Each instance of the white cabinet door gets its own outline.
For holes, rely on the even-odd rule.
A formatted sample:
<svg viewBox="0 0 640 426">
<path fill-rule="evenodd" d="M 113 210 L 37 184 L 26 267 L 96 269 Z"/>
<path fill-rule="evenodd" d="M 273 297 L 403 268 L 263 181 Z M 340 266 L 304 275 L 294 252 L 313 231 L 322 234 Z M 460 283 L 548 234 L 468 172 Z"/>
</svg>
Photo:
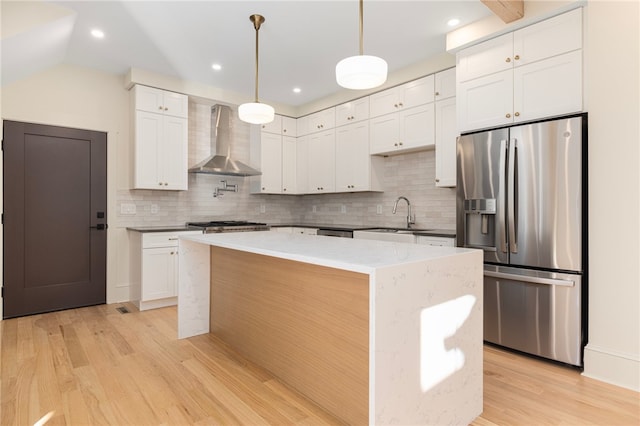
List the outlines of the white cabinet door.
<svg viewBox="0 0 640 426">
<path fill-rule="evenodd" d="M 431 75 L 373 94 L 369 97 L 370 103 L 370 117 L 372 118 L 403 110 L 434 101 L 434 76 Z"/>
<path fill-rule="evenodd" d="M 369 121 L 370 131 L 370 154 L 383 154 L 395 151 L 399 146 L 399 116 L 397 113 L 393 113 L 373 118 Z"/>
<path fill-rule="evenodd" d="M 335 108 L 333 107 L 331 108 L 314 113 L 308 116 L 308 129 L 309 133 L 318 132 L 329 130 L 335 128 Z"/>
<path fill-rule="evenodd" d="M 526 66 L 515 68 L 514 73 L 514 92 L 513 97 L 515 122 L 527 121 L 533 119 L 582 111 L 582 50 L 572 52 L 533 63 Z"/>
<path fill-rule="evenodd" d="M 458 108 L 458 127 L 460 132 L 477 129 L 506 125 L 513 123 L 513 70 L 508 70 L 458 84 L 457 98 Z"/>
<path fill-rule="evenodd" d="M 163 189 L 178 190 L 188 190 L 188 154 L 187 150 L 188 142 L 188 131 L 187 120 L 183 118 L 170 116 L 165 116 L 162 139 L 162 150 L 160 154 L 160 168 L 163 180 L 165 184 Z"/>
<path fill-rule="evenodd" d="M 287 136 L 282 136 L 282 194 L 297 194 L 297 141 L 295 137 Z"/>
<path fill-rule="evenodd" d="M 308 178 L 308 193 L 326 193 L 335 191 L 335 130 L 330 130 L 323 132 L 310 135 L 308 145 L 308 169 L 309 173 Z"/>
<path fill-rule="evenodd" d="M 582 8 L 578 8 L 568 12 L 521 29 L 514 32 L 513 43 L 514 66 L 521 66 L 569 52 L 582 48 Z"/>
<path fill-rule="evenodd" d="M 509 33 L 470 47 L 464 49 L 457 53 L 456 60 L 456 65 L 457 83 L 464 82 L 480 77 L 485 76 L 506 70 L 511 70 L 513 67 L 512 55 L 513 57 L 513 34 Z"/>
<path fill-rule="evenodd" d="M 278 194 L 282 192 L 282 137 L 278 134 L 261 132 L 260 150 L 261 154 L 261 159 L 260 163 L 262 175 L 260 176 L 261 180 L 260 192 L 265 193 Z"/>
<path fill-rule="evenodd" d="M 167 91 L 163 91 L 163 107 L 165 115 L 168 115 L 176 117 L 187 118 L 188 116 L 188 97 L 184 95 Z"/>
<path fill-rule="evenodd" d="M 369 117 L 369 97 L 366 97 L 358 99 L 337 106 L 335 111 L 336 113 L 336 126 L 340 126 L 368 119 Z"/>
<path fill-rule="evenodd" d="M 296 193 L 301 194 L 309 193 L 309 171 L 308 164 L 309 160 L 308 156 L 309 136 L 297 137 L 296 150 Z"/>
<path fill-rule="evenodd" d="M 160 114 L 137 110 L 135 114 L 135 129 L 134 180 L 133 184 L 134 188 L 143 189 L 164 189 L 164 185 L 159 168 L 160 168 L 160 156 L 164 117 Z"/>
<path fill-rule="evenodd" d="M 370 169 L 372 160 L 369 154 L 369 127 L 367 122 L 360 122 L 345 126 L 339 127 L 336 131 L 336 155 L 335 160 L 336 164 L 335 185 L 336 192 L 365 191 L 371 189 Z"/>
<path fill-rule="evenodd" d="M 169 115 L 184 118 L 188 118 L 188 97 L 185 95 L 145 86 L 139 85 L 135 85 L 132 91 L 135 98 L 135 109 L 149 112 Z"/>
<path fill-rule="evenodd" d="M 406 151 L 420 149 L 431 148 L 435 147 L 435 108 L 434 103 L 430 103 L 424 105 L 405 110 L 399 113 L 399 149 Z"/>
<path fill-rule="evenodd" d="M 296 137 L 297 135 L 297 120 L 294 118 L 283 116 L 282 117 L 282 135 L 285 136 Z"/>
<path fill-rule="evenodd" d="M 267 123 L 260 125 L 261 131 L 264 132 L 269 133 L 276 134 L 280 135 L 282 131 L 282 118 L 284 118 L 280 115 L 276 114 L 274 116 L 274 120 L 268 123 Z"/>
<path fill-rule="evenodd" d="M 435 93 L 434 93 L 436 101 L 447 99 L 456 96 L 456 68 L 452 68 L 435 74 L 435 82 L 434 87 Z"/>
<path fill-rule="evenodd" d="M 400 94 L 400 105 L 403 109 L 407 109 L 433 102 L 434 100 L 434 75 L 432 74 L 399 86 L 398 87 Z"/>
<path fill-rule="evenodd" d="M 455 239 L 452 237 L 444 237 L 428 236 L 418 235 L 416 238 L 416 243 L 419 244 L 433 246 L 440 246 L 455 247 Z"/>
<path fill-rule="evenodd" d="M 456 97 L 435 102 L 435 115 L 436 119 L 435 128 L 436 135 L 435 140 L 435 183 L 437 187 L 456 187 L 456 140 L 458 133 L 456 123 Z"/>
<path fill-rule="evenodd" d="M 151 248 L 143 249 L 142 258 L 142 301 L 147 301 L 177 296 L 177 267 L 178 251 L 177 247 L 162 247 L 160 248 Z"/>
</svg>

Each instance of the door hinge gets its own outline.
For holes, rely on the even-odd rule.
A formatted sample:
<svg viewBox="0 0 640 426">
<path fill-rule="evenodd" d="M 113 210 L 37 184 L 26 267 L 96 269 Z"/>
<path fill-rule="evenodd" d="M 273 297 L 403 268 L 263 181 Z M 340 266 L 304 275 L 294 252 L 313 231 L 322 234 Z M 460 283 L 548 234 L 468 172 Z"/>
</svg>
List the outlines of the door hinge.
<svg viewBox="0 0 640 426">
<path fill-rule="evenodd" d="M 0 148 L 3 152 L 4 148 L 4 140 L 3 138 L 0 145 Z"/>
<path fill-rule="evenodd" d="M 0 224 L 4 224 L 4 213 L 2 213 L 0 217 Z"/>
</svg>

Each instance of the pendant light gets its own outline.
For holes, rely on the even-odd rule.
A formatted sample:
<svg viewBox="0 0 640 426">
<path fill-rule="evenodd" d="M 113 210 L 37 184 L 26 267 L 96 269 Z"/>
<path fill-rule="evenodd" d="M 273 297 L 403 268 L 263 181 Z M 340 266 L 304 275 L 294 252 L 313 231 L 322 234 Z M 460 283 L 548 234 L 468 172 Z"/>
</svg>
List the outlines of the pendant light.
<svg viewBox="0 0 640 426">
<path fill-rule="evenodd" d="M 359 55 L 346 58 L 340 61 L 336 66 L 336 79 L 338 84 L 344 88 L 361 90 L 373 88 L 381 85 L 387 80 L 387 62 L 383 59 L 378 57 L 363 54 L 363 0 L 359 0 Z"/>
<path fill-rule="evenodd" d="M 253 124 L 263 124 L 271 122 L 274 120 L 274 108 L 267 104 L 260 103 L 258 99 L 258 51 L 258 35 L 261 24 L 265 21 L 264 17 L 258 14 L 252 14 L 249 18 L 254 25 L 256 34 L 255 37 L 255 102 L 241 104 L 238 109 L 238 113 L 240 120 Z"/>
</svg>

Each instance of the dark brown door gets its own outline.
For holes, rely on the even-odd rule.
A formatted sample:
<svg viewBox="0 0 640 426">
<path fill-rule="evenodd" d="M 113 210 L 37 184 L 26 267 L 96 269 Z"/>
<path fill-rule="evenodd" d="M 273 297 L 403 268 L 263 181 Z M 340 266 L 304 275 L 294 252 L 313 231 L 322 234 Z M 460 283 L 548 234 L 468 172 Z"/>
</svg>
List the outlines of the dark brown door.
<svg viewBox="0 0 640 426">
<path fill-rule="evenodd" d="M 106 303 L 106 133 L 10 121 L 3 123 L 4 149 L 3 162 L 4 184 L 3 245 L 4 285 L 3 316 L 7 318 L 76 307 Z"/>
</svg>

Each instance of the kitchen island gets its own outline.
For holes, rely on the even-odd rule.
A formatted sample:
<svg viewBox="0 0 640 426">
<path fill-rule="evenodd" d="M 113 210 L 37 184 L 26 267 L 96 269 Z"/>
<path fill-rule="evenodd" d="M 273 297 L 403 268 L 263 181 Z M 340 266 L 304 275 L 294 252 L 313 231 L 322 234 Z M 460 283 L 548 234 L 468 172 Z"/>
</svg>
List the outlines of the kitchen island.
<svg viewBox="0 0 640 426">
<path fill-rule="evenodd" d="M 350 424 L 468 424 L 482 412 L 482 257 L 481 251 L 398 243 L 267 232 L 192 235 L 180 238 L 178 305 L 179 339 L 210 332 L 218 336 L 250 360 L 260 365 L 337 417 Z"/>
</svg>

